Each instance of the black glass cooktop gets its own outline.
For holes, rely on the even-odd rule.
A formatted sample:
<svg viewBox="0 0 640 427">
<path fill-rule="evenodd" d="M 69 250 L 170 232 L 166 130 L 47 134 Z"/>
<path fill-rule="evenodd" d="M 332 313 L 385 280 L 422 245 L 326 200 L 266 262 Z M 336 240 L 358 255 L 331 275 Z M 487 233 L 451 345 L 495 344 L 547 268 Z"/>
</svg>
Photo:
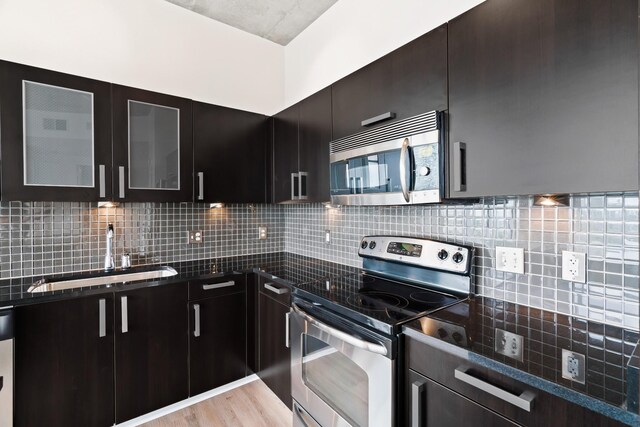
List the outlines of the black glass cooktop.
<svg viewBox="0 0 640 427">
<path fill-rule="evenodd" d="M 293 294 L 322 306 L 387 334 L 396 334 L 400 329 L 400 325 L 441 308 L 448 306 L 460 300 L 460 297 L 390 280 L 364 273 L 358 273 L 335 277 L 328 277 L 297 285 Z"/>
</svg>

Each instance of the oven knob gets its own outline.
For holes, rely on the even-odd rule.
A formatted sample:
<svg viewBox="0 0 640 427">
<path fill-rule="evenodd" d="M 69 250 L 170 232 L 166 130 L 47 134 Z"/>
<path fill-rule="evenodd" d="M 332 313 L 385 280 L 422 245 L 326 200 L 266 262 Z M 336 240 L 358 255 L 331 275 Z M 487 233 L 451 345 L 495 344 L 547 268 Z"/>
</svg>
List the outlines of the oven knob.
<svg viewBox="0 0 640 427">
<path fill-rule="evenodd" d="M 443 328 L 439 328 L 437 331 L 440 338 L 444 338 L 448 336 L 448 332 Z"/>
<path fill-rule="evenodd" d="M 365 240 L 363 240 L 361 244 L 361 249 L 366 249 L 368 245 L 368 242 Z"/>
<path fill-rule="evenodd" d="M 376 243 L 375 241 L 371 241 L 369 244 L 369 249 L 374 249 L 376 247 Z"/>
<path fill-rule="evenodd" d="M 462 254 L 460 252 L 456 252 L 452 257 L 452 260 L 456 263 L 460 263 L 462 262 L 464 258 Z"/>
<path fill-rule="evenodd" d="M 460 343 L 461 342 L 463 337 L 462 336 L 459 332 L 455 332 L 452 334 L 452 338 L 458 343 Z"/>
<path fill-rule="evenodd" d="M 418 172 L 418 174 L 421 176 L 426 176 L 430 174 L 430 168 L 425 166 L 421 166 Z"/>
<path fill-rule="evenodd" d="M 446 260 L 449 254 L 444 248 L 437 253 L 437 255 L 440 260 Z"/>
</svg>

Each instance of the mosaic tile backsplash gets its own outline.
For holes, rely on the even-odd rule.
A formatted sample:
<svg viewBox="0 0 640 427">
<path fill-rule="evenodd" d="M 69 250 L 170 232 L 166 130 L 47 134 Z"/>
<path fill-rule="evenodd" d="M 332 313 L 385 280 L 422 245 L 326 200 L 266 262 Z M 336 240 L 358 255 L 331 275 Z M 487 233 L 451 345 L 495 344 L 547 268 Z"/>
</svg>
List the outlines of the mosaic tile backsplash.
<svg viewBox="0 0 640 427">
<path fill-rule="evenodd" d="M 355 266 L 362 265 L 356 251 L 361 237 L 368 234 L 394 234 L 424 237 L 470 245 L 477 248 L 473 271 L 477 294 L 637 330 L 639 326 L 639 224 L 638 193 L 608 193 L 604 195 L 573 195 L 569 207 L 533 207 L 533 197 L 486 198 L 469 205 L 438 205 L 395 207 L 353 207 L 327 208 L 320 204 L 283 206 L 285 226 L 284 247 L 285 251 Z M 587 284 L 561 280 L 561 254 L 563 250 L 587 253 Z M 525 274 L 504 273 L 494 269 L 496 246 L 525 248 Z M 331 243 L 324 243 L 326 229 L 331 232 Z"/>
</svg>

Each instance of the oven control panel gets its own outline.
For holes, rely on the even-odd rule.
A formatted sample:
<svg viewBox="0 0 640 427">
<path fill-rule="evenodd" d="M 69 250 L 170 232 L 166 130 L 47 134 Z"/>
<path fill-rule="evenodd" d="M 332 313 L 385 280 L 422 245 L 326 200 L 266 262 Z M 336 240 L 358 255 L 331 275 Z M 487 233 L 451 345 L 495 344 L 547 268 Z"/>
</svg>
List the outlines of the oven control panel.
<svg viewBox="0 0 640 427">
<path fill-rule="evenodd" d="M 429 268 L 465 274 L 470 272 L 473 251 L 471 247 L 464 246 L 427 239 L 395 236 L 364 236 L 360 242 L 359 255 L 363 257 L 376 258 Z"/>
</svg>

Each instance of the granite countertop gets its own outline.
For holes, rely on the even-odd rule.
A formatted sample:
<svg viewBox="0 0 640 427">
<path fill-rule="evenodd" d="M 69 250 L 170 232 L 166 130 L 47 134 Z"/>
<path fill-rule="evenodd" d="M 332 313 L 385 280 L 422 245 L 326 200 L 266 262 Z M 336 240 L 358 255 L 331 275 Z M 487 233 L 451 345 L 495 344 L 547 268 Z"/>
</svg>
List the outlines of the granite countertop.
<svg viewBox="0 0 640 427">
<path fill-rule="evenodd" d="M 404 325 L 404 332 L 412 337 L 463 357 L 470 361 L 493 369 L 506 375 L 630 425 L 639 425 L 638 404 L 638 371 L 640 363 L 639 333 L 618 327 L 498 300 L 482 297 L 474 297 Z M 562 377 L 561 360 L 562 349 L 567 349 L 586 355 L 586 372 L 585 385 Z M 521 335 L 524 339 L 524 349 L 521 360 L 498 352 L 495 347 L 497 328 Z"/>
</svg>

